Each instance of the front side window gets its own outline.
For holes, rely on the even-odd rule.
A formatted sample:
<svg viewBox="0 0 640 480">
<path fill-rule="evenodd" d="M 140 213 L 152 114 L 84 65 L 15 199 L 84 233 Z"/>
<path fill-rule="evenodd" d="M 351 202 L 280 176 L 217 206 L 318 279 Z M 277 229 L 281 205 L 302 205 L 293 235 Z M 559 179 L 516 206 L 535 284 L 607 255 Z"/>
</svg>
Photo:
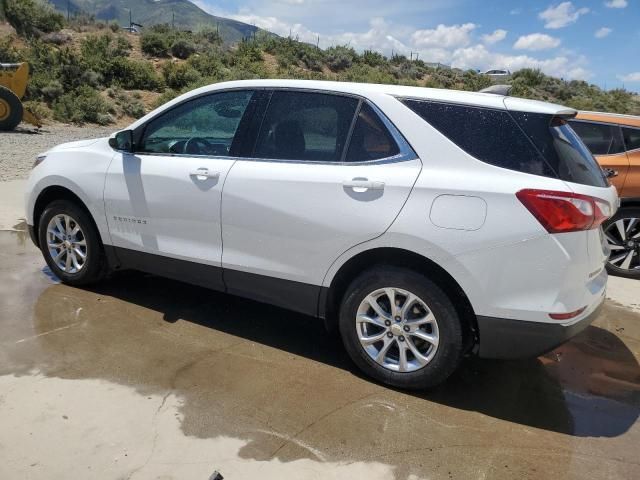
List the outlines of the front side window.
<svg viewBox="0 0 640 480">
<path fill-rule="evenodd" d="M 624 146 L 621 133 L 619 127 L 614 125 L 586 122 L 574 120 L 569 122 L 571 126 L 594 155 L 607 155 L 616 154 L 624 152 Z"/>
<path fill-rule="evenodd" d="M 628 128 L 622 128 L 623 135 L 626 146 L 627 151 L 635 150 L 640 148 L 640 129 Z"/>
<path fill-rule="evenodd" d="M 144 131 L 138 150 L 145 153 L 201 155 L 214 156 L 228 156 L 239 125 L 252 96 L 253 91 L 233 91 L 216 93 L 200 97 L 186 102 L 162 114 L 148 123 Z"/>
<path fill-rule="evenodd" d="M 349 130 L 359 102 L 356 98 L 321 93 L 290 91 L 275 91 L 272 95 L 259 132 L 254 153 L 255 158 L 310 161 L 337 162 L 341 161 Z"/>
<path fill-rule="evenodd" d="M 358 116 L 350 141 L 349 146 L 345 160 L 348 162 L 371 161 L 391 157 L 399 153 L 399 148 L 392 136 L 374 110 L 368 104 L 363 103 Z"/>
</svg>

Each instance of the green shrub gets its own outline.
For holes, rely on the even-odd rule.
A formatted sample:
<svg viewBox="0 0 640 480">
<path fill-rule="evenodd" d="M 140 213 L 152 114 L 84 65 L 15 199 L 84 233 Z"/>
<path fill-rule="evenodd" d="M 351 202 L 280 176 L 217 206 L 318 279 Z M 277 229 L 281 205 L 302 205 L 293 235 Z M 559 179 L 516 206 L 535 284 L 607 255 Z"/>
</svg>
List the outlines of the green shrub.
<svg viewBox="0 0 640 480">
<path fill-rule="evenodd" d="M 21 62 L 24 58 L 23 54 L 17 49 L 13 46 L 14 40 L 11 36 L 4 38 L 0 38 L 0 58 L 2 62 L 11 63 Z"/>
<path fill-rule="evenodd" d="M 205 53 L 203 54 L 197 54 L 189 58 L 188 64 L 196 70 L 203 76 L 221 78 L 224 70 L 224 66 L 219 55 L 211 53 Z"/>
<path fill-rule="evenodd" d="M 165 34 L 153 31 L 143 33 L 141 40 L 141 48 L 144 53 L 150 56 L 157 57 L 168 57 L 171 45 L 171 41 Z"/>
<path fill-rule="evenodd" d="M 380 66 L 386 63 L 387 59 L 381 54 L 377 52 L 369 50 L 365 50 L 362 55 L 362 61 L 366 64 L 373 67 Z"/>
<path fill-rule="evenodd" d="M 64 18 L 61 14 L 56 12 L 51 5 L 41 0 L 4 0 L 4 10 L 7 21 L 14 27 L 18 34 L 24 35 L 29 37 L 43 33 L 47 33 L 60 30 L 64 24 Z"/>
<path fill-rule="evenodd" d="M 196 52 L 196 48 L 193 43 L 185 39 L 177 39 L 171 47 L 171 52 L 174 57 L 181 59 L 187 59 Z"/>
<path fill-rule="evenodd" d="M 84 86 L 65 94 L 55 101 L 53 105 L 54 118 L 59 121 L 70 123 L 82 124 L 87 123 L 97 123 L 105 125 L 113 122 L 108 114 L 109 110 L 109 104 L 93 89 L 87 86 Z"/>
<path fill-rule="evenodd" d="M 117 57 L 109 64 L 108 69 L 105 73 L 105 78 L 109 85 L 118 85 L 126 89 L 131 89 L 148 90 L 155 91 L 162 87 L 162 80 L 156 73 L 151 63 L 144 61 L 136 61 L 122 57 Z"/>
<path fill-rule="evenodd" d="M 326 51 L 327 64 L 332 71 L 341 71 L 351 67 L 354 61 L 358 56 L 354 49 L 346 46 L 329 47 Z"/>
<path fill-rule="evenodd" d="M 534 69 L 526 68 L 520 70 L 513 73 L 512 78 L 516 82 L 528 87 L 536 87 L 542 85 L 545 80 L 545 75 L 538 69 Z"/>
<path fill-rule="evenodd" d="M 163 64 L 163 74 L 166 85 L 170 88 L 178 90 L 197 82 L 202 78 L 199 72 L 187 63 L 175 63 L 170 61 Z"/>
<path fill-rule="evenodd" d="M 64 90 L 63 86 L 60 81 L 56 80 L 52 80 L 45 86 L 41 88 L 42 95 L 47 101 L 51 102 L 60 97 L 64 94 Z"/>
</svg>

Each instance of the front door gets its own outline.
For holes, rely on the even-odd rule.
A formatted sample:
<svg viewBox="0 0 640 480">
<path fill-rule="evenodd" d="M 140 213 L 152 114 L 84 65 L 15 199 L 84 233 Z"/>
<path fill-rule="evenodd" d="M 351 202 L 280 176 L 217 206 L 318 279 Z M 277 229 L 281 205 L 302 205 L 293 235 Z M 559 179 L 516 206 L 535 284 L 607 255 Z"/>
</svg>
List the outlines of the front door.
<svg viewBox="0 0 640 480">
<path fill-rule="evenodd" d="M 104 196 L 111 243 L 121 261 L 127 266 L 175 277 L 216 288 L 222 288 L 221 258 L 222 252 L 220 217 L 222 187 L 233 162 L 233 143 L 253 94 L 251 91 L 231 91 L 210 94 L 187 101 L 161 114 L 147 123 L 133 154 L 117 153 L 107 173 Z"/>
<path fill-rule="evenodd" d="M 226 180 L 222 205 L 224 251 L 223 256 L 224 276 L 228 291 L 263 300 L 312 315 L 316 313 L 318 296 L 324 276 L 333 262 L 349 248 L 383 234 L 401 210 L 421 169 L 421 162 L 388 122 L 367 102 L 349 96 L 303 91 L 276 90 L 272 94 L 261 124 L 251 158 L 239 158 Z"/>
</svg>

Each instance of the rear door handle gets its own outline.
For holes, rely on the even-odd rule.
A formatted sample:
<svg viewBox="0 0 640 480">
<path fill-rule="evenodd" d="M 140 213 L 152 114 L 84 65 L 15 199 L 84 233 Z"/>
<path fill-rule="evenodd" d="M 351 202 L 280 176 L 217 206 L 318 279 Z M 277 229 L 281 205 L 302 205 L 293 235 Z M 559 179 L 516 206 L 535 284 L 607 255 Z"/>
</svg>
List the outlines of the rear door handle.
<svg viewBox="0 0 640 480">
<path fill-rule="evenodd" d="M 195 176 L 201 178 L 216 179 L 220 177 L 220 172 L 212 172 L 207 168 L 198 168 L 198 169 L 190 172 L 189 175 L 191 176 Z"/>
<path fill-rule="evenodd" d="M 371 181 L 367 179 L 356 178 L 342 183 L 345 188 L 350 188 L 359 193 L 364 192 L 368 190 L 383 190 L 385 186 L 385 183 L 381 181 Z"/>
</svg>

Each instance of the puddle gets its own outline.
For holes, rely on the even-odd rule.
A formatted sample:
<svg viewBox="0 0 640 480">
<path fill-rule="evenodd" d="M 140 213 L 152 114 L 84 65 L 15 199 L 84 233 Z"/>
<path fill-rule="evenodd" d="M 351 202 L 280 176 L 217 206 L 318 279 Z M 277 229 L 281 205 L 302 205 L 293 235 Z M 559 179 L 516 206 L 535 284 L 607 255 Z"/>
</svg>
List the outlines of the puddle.
<svg viewBox="0 0 640 480">
<path fill-rule="evenodd" d="M 638 395 L 640 315 L 609 304 L 596 325 L 570 343 L 543 358 L 519 362 L 467 361 L 445 386 L 428 393 L 412 394 L 378 386 L 356 372 L 338 341 L 325 333 L 321 322 L 280 309 L 143 274 L 123 273 L 89 291 L 57 284 L 43 272 L 44 261 L 30 243 L 20 246 L 7 234 L 0 234 L 0 330 L 0 413 L 20 437 L 42 430 L 52 434 L 27 438 L 8 451 L 0 448 L 0 478 L 24 477 L 13 472 L 39 472 L 32 464 L 45 465 L 41 478 L 80 478 L 90 468 L 133 478 L 206 478 L 217 468 L 228 478 L 400 478 L 505 478 L 565 476 L 580 478 L 638 478 L 637 450 L 640 433 L 637 423 L 640 405 Z M 0 431 L 1 445 L 12 447 Z M 1 461 L 10 452 L 11 462 Z M 1 474 L 8 467 L 12 475 Z"/>
</svg>

